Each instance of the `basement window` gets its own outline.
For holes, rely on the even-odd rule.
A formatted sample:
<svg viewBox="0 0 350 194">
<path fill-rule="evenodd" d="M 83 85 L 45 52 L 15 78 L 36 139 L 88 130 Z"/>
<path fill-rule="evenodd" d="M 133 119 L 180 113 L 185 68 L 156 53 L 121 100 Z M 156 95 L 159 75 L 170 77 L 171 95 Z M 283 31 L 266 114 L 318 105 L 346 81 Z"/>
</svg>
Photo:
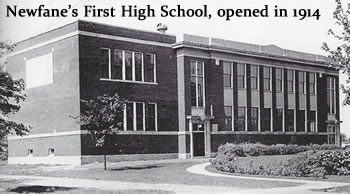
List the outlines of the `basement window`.
<svg viewBox="0 0 350 194">
<path fill-rule="evenodd" d="M 32 157 L 33 155 L 33 149 L 28 149 L 27 157 L 28 155 L 28 157 Z"/>
<path fill-rule="evenodd" d="M 49 148 L 48 151 L 48 156 L 54 156 L 55 151 L 54 148 Z"/>
</svg>

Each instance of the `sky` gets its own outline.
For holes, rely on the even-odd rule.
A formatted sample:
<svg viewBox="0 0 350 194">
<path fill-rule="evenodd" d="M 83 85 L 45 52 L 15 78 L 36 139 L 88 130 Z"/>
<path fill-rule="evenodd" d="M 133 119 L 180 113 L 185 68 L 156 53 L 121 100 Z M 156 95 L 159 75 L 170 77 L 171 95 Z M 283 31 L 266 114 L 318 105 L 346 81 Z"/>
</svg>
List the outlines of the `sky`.
<svg viewBox="0 0 350 194">
<path fill-rule="evenodd" d="M 326 42 L 332 46 L 338 43 L 330 36 L 327 33 L 330 28 L 336 29 L 335 22 L 332 15 L 336 5 L 334 0 L 237 0 L 233 1 L 215 0 L 179 0 L 175 1 L 167 0 L 79 0 L 0 0 L 0 40 L 11 40 L 16 42 L 58 27 L 76 20 L 81 19 L 114 25 L 150 31 L 156 31 L 156 27 L 158 23 L 165 23 L 168 27 L 167 33 L 175 35 L 180 42 L 184 33 L 210 37 L 214 37 L 248 43 L 264 45 L 269 45 L 273 44 L 285 49 L 293 50 L 316 54 L 327 55 L 321 49 L 322 43 Z M 59 9 L 68 8 L 69 5 L 79 10 L 79 17 L 73 17 L 69 16 L 60 18 L 36 17 L 15 17 L 10 14 L 10 17 L 6 17 L 8 5 L 13 9 L 16 4 L 18 9 L 23 9 L 37 8 L 42 4 L 49 9 Z M 168 9 L 180 7 L 186 9 L 197 9 L 207 5 L 208 11 L 212 16 L 211 19 L 203 17 L 161 17 L 161 5 L 168 5 Z M 217 13 L 219 9 L 227 10 L 248 9 L 263 9 L 266 4 L 268 8 L 268 17 L 231 17 L 228 22 L 225 17 L 219 17 Z M 155 10 L 155 17 L 148 17 L 144 20 L 140 20 L 136 17 L 121 17 L 121 5 L 130 5 L 135 6 L 140 9 L 144 8 L 148 5 Z M 115 8 L 115 17 L 84 17 L 84 8 L 89 5 L 94 5 L 98 8 L 105 9 Z M 350 137 L 350 122 L 349 118 L 350 112 L 350 106 L 345 107 L 341 106 L 341 131 Z M 320 16 L 318 19 L 315 17 L 307 17 L 302 20 L 298 17 L 293 17 L 293 9 L 299 10 L 301 9 L 310 10 L 311 16 L 317 9 Z M 287 17 L 274 17 L 274 7 L 282 8 L 287 10 Z M 340 83 L 345 83 L 345 76 L 341 75 Z M 343 0 L 344 4 L 348 4 L 350 0 Z M 341 102 L 345 95 L 341 94 Z"/>
</svg>

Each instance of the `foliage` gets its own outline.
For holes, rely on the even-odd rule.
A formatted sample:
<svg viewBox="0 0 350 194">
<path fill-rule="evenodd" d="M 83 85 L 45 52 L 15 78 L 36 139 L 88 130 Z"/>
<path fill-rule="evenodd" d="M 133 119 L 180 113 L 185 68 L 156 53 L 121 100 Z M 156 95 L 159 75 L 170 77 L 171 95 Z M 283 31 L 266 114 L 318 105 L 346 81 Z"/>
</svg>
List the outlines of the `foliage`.
<svg viewBox="0 0 350 194">
<path fill-rule="evenodd" d="M 327 43 L 323 43 L 322 49 L 328 53 L 328 56 L 333 62 L 332 66 L 337 69 L 342 71 L 347 77 L 346 84 L 341 86 L 343 92 L 346 96 L 343 105 L 350 105 L 350 23 L 349 19 L 350 13 L 350 7 L 346 11 L 342 5 L 341 0 L 335 0 L 337 6 L 334 12 L 333 11 L 333 16 L 336 20 L 335 25 L 341 29 L 339 33 L 331 29 L 328 32 L 328 34 L 335 38 L 339 42 L 339 45 L 332 49 L 330 47 Z"/>
<path fill-rule="evenodd" d="M 21 123 L 17 123 L 13 121 L 7 120 L 8 116 L 16 113 L 20 110 L 21 106 L 20 107 L 20 102 L 25 100 L 26 96 L 23 92 L 25 88 L 24 80 L 20 79 L 15 81 L 7 71 L 6 73 L 3 63 L 0 67 L 0 140 L 5 138 L 9 134 L 15 134 L 21 136 L 26 135 L 29 131 L 30 127 L 25 126 Z M 14 46 L 6 42 L 0 42 L 0 46 L 1 50 L 0 55 L 1 60 L 8 50 L 12 50 Z"/>
<path fill-rule="evenodd" d="M 216 168 L 221 171 L 241 174 L 260 175 L 289 176 L 293 176 L 306 177 L 310 176 L 315 177 L 324 177 L 327 175 L 350 175 L 350 151 L 347 151 L 338 149 L 336 150 L 310 150 L 290 157 L 290 159 L 286 159 L 281 156 L 270 156 L 248 157 L 241 157 L 225 155 L 222 153 L 218 153 L 216 158 L 211 160 L 212 165 Z M 273 160 L 279 157 L 279 160 Z"/>
<path fill-rule="evenodd" d="M 109 142 L 108 138 L 113 135 L 116 135 L 121 128 L 122 130 L 123 113 L 124 107 L 125 109 L 126 100 L 122 100 L 116 92 L 115 94 L 111 96 L 106 94 L 102 96 L 98 96 L 96 99 L 86 100 L 81 100 L 82 110 L 79 116 L 73 118 L 79 122 L 83 129 L 87 130 L 94 140 L 97 147 L 103 147 L 104 161 L 104 167 L 106 171 L 106 150 Z"/>
</svg>

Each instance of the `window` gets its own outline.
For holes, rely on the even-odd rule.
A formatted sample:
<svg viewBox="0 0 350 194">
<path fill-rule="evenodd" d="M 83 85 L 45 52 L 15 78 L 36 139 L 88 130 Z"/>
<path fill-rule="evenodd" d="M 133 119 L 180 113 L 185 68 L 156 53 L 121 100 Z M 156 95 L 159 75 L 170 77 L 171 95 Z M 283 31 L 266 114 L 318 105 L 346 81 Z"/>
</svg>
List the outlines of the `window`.
<svg viewBox="0 0 350 194">
<path fill-rule="evenodd" d="M 245 88 L 245 64 L 237 64 L 237 87 L 240 88 Z"/>
<path fill-rule="evenodd" d="M 327 80 L 327 99 L 328 109 L 328 113 L 333 114 L 337 113 L 336 112 L 336 89 L 335 91 L 336 86 L 336 82 L 335 78 L 328 77 Z"/>
<path fill-rule="evenodd" d="M 310 94 L 316 94 L 316 74 L 314 73 L 309 73 L 309 90 Z"/>
<path fill-rule="evenodd" d="M 308 124 L 307 128 L 308 132 L 316 132 L 316 111 L 309 111 L 308 114 Z"/>
<path fill-rule="evenodd" d="M 204 63 L 202 62 L 195 61 L 191 61 L 190 66 L 191 64 L 191 102 L 192 106 L 200 107 L 204 107 Z"/>
<path fill-rule="evenodd" d="M 228 62 L 223 62 L 223 77 L 224 87 L 230 87 L 231 89 L 232 83 L 232 63 Z"/>
<path fill-rule="evenodd" d="M 263 78 L 264 82 L 264 90 L 269 91 L 270 91 L 270 87 L 271 83 L 270 85 L 271 81 L 270 83 L 271 78 L 270 73 L 270 68 L 268 67 L 263 67 L 263 72 L 264 80 Z"/>
<path fill-rule="evenodd" d="M 296 130 L 301 132 L 305 132 L 305 110 L 298 110 L 297 121 L 297 128 Z"/>
<path fill-rule="evenodd" d="M 132 68 L 133 70 L 132 59 L 132 52 L 125 52 L 125 60 L 126 74 L 125 79 L 128 80 L 133 80 L 133 75 Z"/>
<path fill-rule="evenodd" d="M 54 148 L 49 148 L 48 151 L 48 156 L 54 156 L 55 152 Z"/>
<path fill-rule="evenodd" d="M 145 81 L 148 82 L 156 82 L 156 70 L 155 72 L 156 66 L 156 55 L 154 54 L 146 54 L 145 57 L 145 66 L 146 70 Z"/>
<path fill-rule="evenodd" d="M 154 54 L 144 54 L 140 52 L 126 51 L 122 50 L 114 49 L 112 53 L 112 58 L 111 55 L 111 50 L 108 48 L 101 48 L 100 52 L 100 58 L 101 78 L 111 80 L 122 80 L 140 82 L 150 82 L 155 83 L 155 78 L 156 74 L 155 71 L 156 59 Z M 146 67 L 145 69 L 144 64 Z"/>
<path fill-rule="evenodd" d="M 143 131 L 144 129 L 144 103 L 135 103 L 136 105 L 136 130 L 139 131 Z"/>
<path fill-rule="evenodd" d="M 258 131 L 258 120 L 259 122 L 258 111 L 260 109 L 256 108 L 251 108 L 250 111 L 250 115 L 251 115 L 249 123 L 249 131 Z"/>
<path fill-rule="evenodd" d="M 250 88 L 253 89 L 258 89 L 258 66 L 254 65 L 251 65 L 250 68 Z"/>
<path fill-rule="evenodd" d="M 278 92 L 282 92 L 283 90 L 283 70 L 281 68 L 277 68 L 275 69 L 276 75 L 276 91 Z"/>
<path fill-rule="evenodd" d="M 28 157 L 32 157 L 33 155 L 33 149 L 28 149 L 27 155 Z"/>
<path fill-rule="evenodd" d="M 274 120 L 274 126 L 273 130 L 276 131 L 283 131 L 283 109 L 279 108 L 277 108 L 276 111 L 276 118 Z"/>
<path fill-rule="evenodd" d="M 263 111 L 263 118 L 262 122 L 261 131 L 271 131 L 271 109 L 269 108 L 264 108 Z"/>
<path fill-rule="evenodd" d="M 114 79 L 122 79 L 123 63 L 123 56 L 122 51 L 118 50 L 114 50 L 112 63 L 111 72 L 111 78 Z M 109 77 L 104 77 L 107 78 Z"/>
<path fill-rule="evenodd" d="M 238 112 L 237 125 L 237 129 L 234 130 L 238 131 L 245 131 L 245 107 L 238 107 Z"/>
<path fill-rule="evenodd" d="M 157 131 L 157 108 L 156 104 L 152 103 L 149 103 L 148 106 L 148 125 L 147 130 L 150 131 Z"/>
<path fill-rule="evenodd" d="M 54 54 L 50 53 L 41 56 L 26 60 L 25 62 L 26 66 L 26 88 L 32 88 L 40 86 L 47 85 L 53 83 L 53 55 Z"/>
<path fill-rule="evenodd" d="M 107 78 L 108 80 L 109 76 L 109 72 L 110 56 L 110 49 L 104 48 L 103 47 L 100 51 L 100 64 L 101 70 L 100 68 L 101 74 L 101 78 Z"/>
<path fill-rule="evenodd" d="M 143 102 L 129 102 L 126 107 L 124 115 L 125 115 L 124 120 L 127 122 L 124 126 L 124 130 L 133 131 L 157 131 L 157 104 L 155 103 L 148 103 L 147 122 L 147 127 L 146 124 L 146 110 L 145 103 Z"/>
<path fill-rule="evenodd" d="M 288 109 L 287 112 L 287 116 L 286 131 L 289 132 L 294 132 L 294 110 L 290 109 Z"/>
<path fill-rule="evenodd" d="M 294 71 L 292 70 L 287 70 L 287 80 L 288 92 L 292 92 L 290 93 L 294 92 Z"/>
<path fill-rule="evenodd" d="M 128 130 L 133 131 L 134 129 L 134 103 L 127 103 L 126 114 L 127 115 L 126 120 L 127 120 L 126 125 L 126 130 Z"/>
<path fill-rule="evenodd" d="M 305 72 L 298 72 L 298 80 L 299 94 L 305 94 Z"/>
<path fill-rule="evenodd" d="M 223 130 L 227 131 L 231 131 L 232 129 L 232 106 L 226 106 L 224 107 L 225 117 L 225 129 Z"/>
<path fill-rule="evenodd" d="M 335 126 L 332 125 L 327 127 L 329 128 L 327 129 L 328 133 L 328 144 L 335 144 L 335 138 L 336 130 Z"/>
</svg>

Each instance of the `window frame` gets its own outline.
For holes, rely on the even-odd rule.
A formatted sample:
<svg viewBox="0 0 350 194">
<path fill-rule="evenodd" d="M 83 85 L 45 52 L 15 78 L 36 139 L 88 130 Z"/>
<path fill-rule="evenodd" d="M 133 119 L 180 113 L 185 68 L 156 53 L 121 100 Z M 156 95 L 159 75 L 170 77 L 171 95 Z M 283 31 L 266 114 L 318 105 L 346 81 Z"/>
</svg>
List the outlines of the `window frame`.
<svg viewBox="0 0 350 194">
<path fill-rule="evenodd" d="M 149 101 L 148 106 L 150 105 L 154 105 L 155 107 L 155 118 L 154 116 L 155 122 L 155 129 L 154 131 L 158 131 L 158 112 L 157 103 L 151 102 L 150 103 Z M 148 128 L 148 124 L 145 130 L 148 131 L 152 131 L 154 130 L 147 130 Z M 148 113 L 150 112 L 147 112 L 147 119 L 149 119 L 149 115 Z M 149 110 L 149 107 L 148 108 Z"/>
<path fill-rule="evenodd" d="M 309 94 L 312 95 L 317 95 L 316 86 L 316 81 L 317 77 L 315 76 L 318 74 L 311 72 L 309 72 Z M 313 76 L 313 82 L 312 84 L 311 79 Z M 310 91 L 312 91 L 311 88 L 313 88 L 313 92 Z"/>
<path fill-rule="evenodd" d="M 298 90 L 299 94 L 306 94 L 306 72 L 302 71 L 298 71 Z M 301 84 L 303 86 L 303 90 L 301 92 L 301 87 L 300 89 Z M 300 77 L 301 78 L 302 76 L 302 83 L 301 81 Z"/>
<path fill-rule="evenodd" d="M 337 100 L 336 91 L 336 78 L 332 77 L 327 77 L 327 103 L 329 107 L 328 108 L 328 114 L 336 114 L 337 112 L 336 107 L 337 109 L 337 103 L 336 105 Z M 330 81 L 329 85 L 328 82 L 328 81 Z"/>
<path fill-rule="evenodd" d="M 287 69 L 287 89 L 288 93 L 295 93 L 295 70 Z M 292 85 L 291 89 L 293 90 L 291 92 L 289 89 L 289 83 L 293 84 Z M 289 77 L 290 79 L 289 74 L 289 72 L 293 73 L 292 74 L 292 78 L 290 81 Z"/>
<path fill-rule="evenodd" d="M 225 105 L 224 107 L 225 121 L 225 130 L 223 131 L 233 131 L 233 106 L 229 106 Z M 227 124 L 226 126 L 226 120 L 229 119 L 231 124 L 230 128 Z M 230 115 L 226 115 L 226 108 L 229 108 L 230 109 L 229 113 L 230 111 Z"/>
<path fill-rule="evenodd" d="M 190 65 L 193 61 L 195 64 L 195 74 L 192 74 L 192 72 L 190 72 L 191 80 L 193 76 L 194 77 L 195 77 L 196 95 L 196 105 L 194 106 L 191 101 L 191 106 L 194 107 L 206 108 L 205 107 L 205 63 L 203 61 L 195 60 L 191 60 L 190 63 Z M 199 99 L 198 81 L 199 79 L 197 78 L 202 78 L 203 82 L 202 87 L 202 106 L 199 105 L 200 100 Z M 202 66 L 202 75 L 199 75 L 198 72 L 198 64 L 201 64 Z M 192 96 L 192 91 L 191 94 Z M 191 82 L 192 84 L 192 81 Z"/>
<path fill-rule="evenodd" d="M 236 118 L 237 124 L 237 129 L 236 128 L 233 130 L 238 131 L 247 131 L 247 125 L 246 127 L 247 123 L 246 125 L 247 121 L 247 111 L 246 107 L 242 106 L 238 106 L 237 113 L 238 113 L 237 116 L 237 120 Z M 243 130 L 236 130 L 239 128 L 240 123 L 243 123 L 244 125 L 244 126 Z M 239 115 L 240 111 L 241 110 L 239 109 L 244 110 L 244 117 L 242 118 L 243 117 Z M 240 122 L 240 121 L 244 121 L 245 122 Z"/>
<path fill-rule="evenodd" d="M 250 65 L 250 75 L 248 79 L 250 79 L 250 89 L 253 90 L 259 90 L 259 66 L 257 65 Z M 252 68 L 253 66 L 256 67 L 256 76 L 252 76 Z M 252 80 L 255 79 L 256 83 L 256 88 L 252 88 L 252 82 L 253 84 Z"/>
<path fill-rule="evenodd" d="M 223 62 L 223 84 L 224 88 L 232 88 L 233 86 L 233 64 L 232 62 L 224 61 Z M 227 66 L 228 64 L 230 68 L 230 72 L 229 74 L 225 73 L 225 63 Z M 229 80 L 230 86 L 225 86 L 225 80 L 226 76 L 229 76 Z"/>
<path fill-rule="evenodd" d="M 275 68 L 275 72 L 276 78 L 275 80 L 276 84 L 276 92 L 284 92 L 284 72 L 282 68 Z M 278 75 L 277 73 L 280 69 L 281 74 L 281 78 L 279 79 L 277 75 Z M 281 89 L 279 90 L 278 91 L 277 86 L 278 84 L 276 83 L 280 83 L 281 85 Z"/>
<path fill-rule="evenodd" d="M 271 91 L 272 87 L 271 86 L 271 80 L 272 76 L 271 75 L 271 69 L 273 68 L 269 67 L 263 66 L 263 90 L 266 91 Z M 269 77 L 267 77 L 269 78 L 265 77 L 265 70 L 268 69 L 268 72 L 267 70 Z M 268 84 L 268 88 L 264 88 L 266 87 L 265 82 L 266 80 Z"/>
<path fill-rule="evenodd" d="M 248 66 L 244 63 L 237 63 L 237 89 L 246 89 L 246 66 Z M 243 66 L 244 73 L 242 74 L 244 75 L 238 74 L 240 73 L 239 70 L 239 66 Z M 239 81 L 240 79 L 238 78 L 242 78 L 242 82 L 243 86 L 242 88 L 239 84 L 241 82 Z"/>
</svg>

